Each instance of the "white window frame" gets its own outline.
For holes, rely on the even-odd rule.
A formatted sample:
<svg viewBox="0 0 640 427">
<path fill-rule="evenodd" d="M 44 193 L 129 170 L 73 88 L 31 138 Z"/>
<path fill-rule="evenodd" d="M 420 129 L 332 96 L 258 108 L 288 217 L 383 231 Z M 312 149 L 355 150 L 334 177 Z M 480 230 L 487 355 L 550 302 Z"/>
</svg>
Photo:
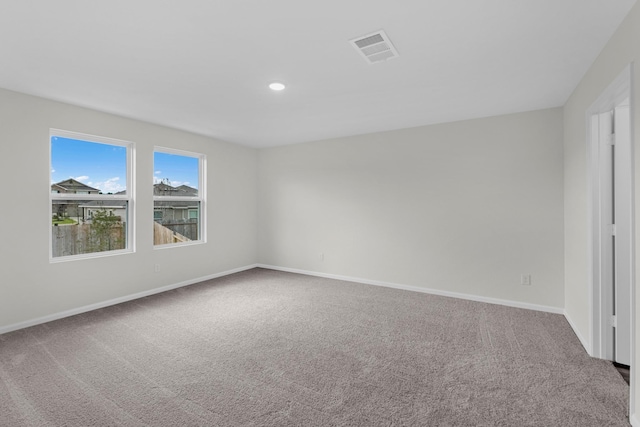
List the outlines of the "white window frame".
<svg viewBox="0 0 640 427">
<path fill-rule="evenodd" d="M 134 180 L 135 144 L 129 141 L 51 128 L 49 134 L 49 170 L 51 166 L 51 139 L 56 136 L 66 138 L 108 145 L 120 146 L 126 148 L 126 195 L 104 194 L 84 194 L 54 193 L 49 190 L 49 213 L 48 219 L 49 235 L 49 257 L 50 263 L 62 262 L 127 254 L 135 252 L 135 226 L 134 222 L 135 214 Z M 51 219 L 53 215 L 52 205 L 54 200 L 111 201 L 127 201 L 126 234 L 126 248 L 122 249 L 90 253 L 53 257 L 53 238 L 51 228 Z M 49 174 L 49 189 L 51 188 L 51 174 Z"/>
<path fill-rule="evenodd" d="M 206 216 L 206 155 L 199 153 L 159 146 L 154 146 L 154 158 L 156 152 L 196 158 L 198 159 L 198 197 L 178 196 L 153 196 L 154 208 L 155 209 L 155 201 L 195 201 L 199 202 L 200 209 L 198 221 L 198 227 L 199 233 L 198 240 L 194 240 L 187 242 L 180 242 L 168 244 L 157 245 L 153 244 L 153 248 L 158 250 L 186 246 L 202 244 L 206 243 Z"/>
</svg>

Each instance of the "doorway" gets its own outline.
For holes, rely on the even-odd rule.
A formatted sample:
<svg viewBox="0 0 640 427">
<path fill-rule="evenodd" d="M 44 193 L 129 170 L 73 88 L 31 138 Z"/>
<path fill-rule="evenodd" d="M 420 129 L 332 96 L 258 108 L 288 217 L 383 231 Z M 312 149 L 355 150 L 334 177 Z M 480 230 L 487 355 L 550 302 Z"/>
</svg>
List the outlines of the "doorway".
<svg viewBox="0 0 640 427">
<path fill-rule="evenodd" d="M 634 266 L 634 238 L 633 147 L 631 139 L 631 106 L 629 101 L 631 85 L 631 66 L 628 66 L 618 78 L 609 86 L 588 111 L 590 151 L 591 219 L 591 238 L 592 328 L 592 356 L 610 360 L 630 367 L 633 355 L 633 303 L 635 275 Z"/>
</svg>

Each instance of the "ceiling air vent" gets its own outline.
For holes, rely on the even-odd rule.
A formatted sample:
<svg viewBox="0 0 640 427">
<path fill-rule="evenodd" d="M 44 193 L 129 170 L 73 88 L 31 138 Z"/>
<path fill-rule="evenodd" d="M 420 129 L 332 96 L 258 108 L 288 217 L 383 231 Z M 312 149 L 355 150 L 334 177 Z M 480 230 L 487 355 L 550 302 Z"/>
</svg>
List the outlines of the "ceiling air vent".
<svg viewBox="0 0 640 427">
<path fill-rule="evenodd" d="M 360 52 L 367 62 L 371 64 L 384 61 L 398 56 L 398 53 L 388 37 L 383 30 L 381 30 L 370 34 L 350 40 L 355 49 Z"/>
</svg>

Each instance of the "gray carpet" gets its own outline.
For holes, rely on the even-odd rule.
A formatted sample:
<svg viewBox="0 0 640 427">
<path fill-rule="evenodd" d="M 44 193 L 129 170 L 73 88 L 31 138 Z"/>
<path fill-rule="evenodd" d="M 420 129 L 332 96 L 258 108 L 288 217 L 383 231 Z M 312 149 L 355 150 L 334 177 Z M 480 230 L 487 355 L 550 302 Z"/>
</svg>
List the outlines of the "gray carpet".
<svg viewBox="0 0 640 427">
<path fill-rule="evenodd" d="M 442 426 L 627 426 L 628 387 L 610 363 L 588 357 L 563 316 L 423 294 L 260 269 L 256 269 L 0 336 L 0 426 Z"/>
</svg>

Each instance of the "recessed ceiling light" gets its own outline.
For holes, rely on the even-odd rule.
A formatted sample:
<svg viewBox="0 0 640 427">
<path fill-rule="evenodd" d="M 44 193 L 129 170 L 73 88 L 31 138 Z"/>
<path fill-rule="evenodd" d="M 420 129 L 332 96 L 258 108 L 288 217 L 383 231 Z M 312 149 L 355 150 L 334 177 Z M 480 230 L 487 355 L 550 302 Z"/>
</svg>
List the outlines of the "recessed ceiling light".
<svg viewBox="0 0 640 427">
<path fill-rule="evenodd" d="M 284 89 L 285 89 L 285 85 L 281 83 L 277 82 L 272 82 L 274 83 L 269 84 L 269 88 L 272 90 L 276 91 L 280 91 Z"/>
</svg>

